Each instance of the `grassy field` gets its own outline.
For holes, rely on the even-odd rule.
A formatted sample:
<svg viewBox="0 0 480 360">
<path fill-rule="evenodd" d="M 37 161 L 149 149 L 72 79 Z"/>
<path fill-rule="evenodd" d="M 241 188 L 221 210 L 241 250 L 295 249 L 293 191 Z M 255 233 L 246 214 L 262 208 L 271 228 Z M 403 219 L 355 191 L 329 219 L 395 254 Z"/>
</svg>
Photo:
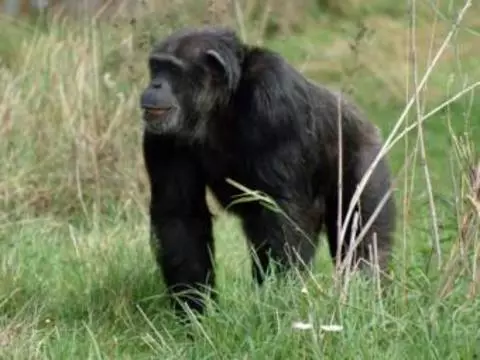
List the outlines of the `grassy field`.
<svg viewBox="0 0 480 360">
<path fill-rule="evenodd" d="M 463 13 L 464 1 L 412 1 L 417 12 L 413 27 L 406 3 L 370 0 L 350 9 L 334 8 L 326 1 L 314 11 L 295 13 L 290 8 L 274 7 L 268 17 L 253 12 L 237 13 L 236 20 L 248 40 L 276 49 L 312 79 L 349 90 L 387 139 L 398 123 L 398 134 L 425 118 L 420 133 L 417 126 L 405 136 L 399 137 L 389 154 L 395 175 L 399 214 L 391 290 L 386 297 L 379 296 L 376 285 L 354 278 L 344 293 L 333 287 L 332 267 L 324 245 L 319 252 L 314 272 L 303 284 L 294 278 L 281 285 L 269 283 L 260 291 L 252 287 L 245 243 L 236 219 L 216 209 L 217 254 L 220 302 L 204 319 L 187 326 L 179 326 L 166 302 L 164 289 L 148 245 L 146 210 L 148 191 L 141 154 L 138 94 L 146 79 L 146 57 L 150 30 L 161 36 L 169 27 L 199 22 L 194 10 L 162 22 L 151 15 L 132 21 L 121 19 L 93 25 L 55 18 L 37 25 L 0 18 L 0 261 L 0 359 L 276 359 L 476 359 L 480 357 L 480 166 L 479 162 L 480 104 L 475 89 L 480 79 L 480 6 L 476 1 Z M 429 78 L 412 107 L 406 106 L 425 75 Z M 461 27 L 453 29 L 459 13 Z"/>
</svg>

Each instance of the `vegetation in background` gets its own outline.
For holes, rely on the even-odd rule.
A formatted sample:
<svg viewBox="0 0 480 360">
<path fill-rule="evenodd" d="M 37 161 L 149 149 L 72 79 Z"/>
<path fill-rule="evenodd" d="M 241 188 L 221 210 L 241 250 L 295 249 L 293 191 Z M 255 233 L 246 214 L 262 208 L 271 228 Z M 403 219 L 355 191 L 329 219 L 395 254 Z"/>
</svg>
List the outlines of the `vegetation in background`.
<svg viewBox="0 0 480 360">
<path fill-rule="evenodd" d="M 471 359 L 480 356 L 480 260 L 480 154 L 480 104 L 476 95 L 480 74 L 480 6 L 474 1 L 421 0 L 407 2 L 380 0 L 317 1 L 301 0 L 294 6 L 282 1 L 222 1 L 200 2 L 184 0 L 145 6 L 115 16 L 79 19 L 48 13 L 29 21 L 0 17 L 0 155 L 3 165 L 0 174 L 0 358 L 33 358 L 232 359 L 403 359 L 407 358 Z M 141 153 L 141 129 L 138 95 L 146 80 L 146 55 L 152 42 L 173 28 L 219 22 L 237 27 L 245 39 L 277 50 L 311 78 L 350 92 L 387 138 L 401 119 L 400 132 L 411 129 L 392 146 L 389 156 L 396 176 L 396 195 L 399 207 L 398 230 L 391 288 L 385 297 L 381 297 L 375 284 L 353 278 L 346 293 L 336 289 L 325 245 L 321 250 L 313 274 L 302 282 L 292 277 L 284 284 L 267 283 L 261 291 L 252 287 L 244 238 L 237 221 L 211 204 L 216 214 L 220 303 L 205 319 L 186 328 L 177 324 L 165 300 L 163 287 L 148 245 L 146 210 L 148 191 Z M 428 79 L 407 114 L 404 109 L 427 73 Z"/>
</svg>

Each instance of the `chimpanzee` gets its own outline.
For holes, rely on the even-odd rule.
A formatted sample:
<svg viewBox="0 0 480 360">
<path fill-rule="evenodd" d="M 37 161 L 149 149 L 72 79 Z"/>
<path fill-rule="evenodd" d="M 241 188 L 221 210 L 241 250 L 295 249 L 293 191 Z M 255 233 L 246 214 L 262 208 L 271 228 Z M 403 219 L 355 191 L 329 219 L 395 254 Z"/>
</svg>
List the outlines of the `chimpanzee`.
<svg viewBox="0 0 480 360">
<path fill-rule="evenodd" d="M 254 279 L 261 285 L 273 261 L 280 269 L 303 268 L 312 262 L 320 232 L 325 224 L 332 259 L 344 259 L 354 230 L 358 233 L 380 204 L 381 209 L 354 253 L 353 263 L 369 261 L 372 246 L 375 242 L 378 265 L 386 271 L 390 256 L 395 219 L 395 206 L 391 190 L 391 174 L 383 156 L 375 167 L 356 206 L 359 214 L 356 228 L 350 220 L 340 250 L 337 217 L 345 218 L 349 204 L 360 180 L 380 150 L 382 142 L 375 126 L 365 119 L 356 106 L 338 93 L 311 82 L 296 70 L 279 54 L 263 47 L 244 44 L 232 29 L 214 26 L 178 30 L 155 45 L 148 59 L 150 82 L 141 95 L 144 127 L 143 151 L 151 188 L 150 213 L 151 240 L 154 245 L 156 260 L 175 303 L 186 305 L 195 311 L 203 312 L 205 304 L 202 299 L 215 287 L 214 250 L 211 215 L 206 202 L 206 187 L 210 188 L 222 205 L 227 206 L 242 192 L 229 179 L 265 194 L 275 201 L 280 211 L 273 211 L 259 202 L 242 202 L 228 208 L 241 218 L 243 229 L 252 249 L 252 271 Z M 338 212 L 339 166 L 341 162 L 342 211 Z M 186 290 L 195 290 L 190 296 Z"/>
</svg>

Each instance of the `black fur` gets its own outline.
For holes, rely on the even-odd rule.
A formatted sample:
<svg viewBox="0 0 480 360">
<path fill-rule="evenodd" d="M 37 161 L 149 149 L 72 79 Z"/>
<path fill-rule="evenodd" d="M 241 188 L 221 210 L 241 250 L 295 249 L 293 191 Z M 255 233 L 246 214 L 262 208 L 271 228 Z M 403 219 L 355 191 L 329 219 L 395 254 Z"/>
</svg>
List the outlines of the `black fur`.
<svg viewBox="0 0 480 360">
<path fill-rule="evenodd" d="M 228 177 L 251 189 L 261 191 L 272 197 L 283 210 L 304 232 L 299 232 L 286 218 L 256 203 L 245 203 L 233 206 L 231 210 L 241 217 L 244 230 L 259 262 L 252 265 L 254 279 L 261 283 L 272 259 L 285 267 L 310 264 L 315 252 L 319 233 L 325 225 L 332 257 L 336 257 L 338 242 L 337 237 L 338 135 L 338 101 L 340 101 L 343 142 L 343 219 L 358 182 L 381 147 L 381 141 L 375 127 L 362 116 L 354 105 L 331 91 L 306 79 L 279 55 L 269 50 L 243 44 L 230 29 L 209 27 L 175 32 L 152 50 L 150 65 L 152 82 L 141 97 L 145 123 L 144 155 L 151 186 L 150 210 L 152 242 L 156 247 L 156 257 L 170 291 L 193 309 L 202 311 L 204 306 L 199 296 L 179 295 L 182 291 L 192 288 L 202 291 L 215 287 L 212 222 L 205 198 L 205 187 L 209 187 L 225 207 L 241 192 L 225 181 Z M 395 205 L 391 196 L 355 254 L 354 261 L 369 259 L 368 250 L 375 232 L 379 263 L 383 270 L 387 269 L 395 220 Z M 390 187 L 390 173 L 386 162 L 383 158 L 377 166 L 361 197 L 360 205 L 361 221 L 365 223 Z M 161 113 L 151 110 L 158 107 L 169 108 Z M 350 232 L 346 233 L 345 241 L 350 240 Z"/>
</svg>

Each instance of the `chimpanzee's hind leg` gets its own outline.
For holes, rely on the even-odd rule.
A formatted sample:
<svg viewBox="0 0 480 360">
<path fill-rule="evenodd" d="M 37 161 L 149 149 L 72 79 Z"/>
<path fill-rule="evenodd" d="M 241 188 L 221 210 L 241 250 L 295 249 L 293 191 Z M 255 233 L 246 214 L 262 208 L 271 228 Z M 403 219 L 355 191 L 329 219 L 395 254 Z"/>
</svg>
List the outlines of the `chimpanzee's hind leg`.
<svg viewBox="0 0 480 360">
<path fill-rule="evenodd" d="M 351 242 L 352 238 L 357 242 L 356 237 L 364 229 L 372 215 L 376 217 L 353 253 L 352 266 L 358 265 L 361 269 L 373 260 L 378 261 L 379 268 L 383 272 L 387 271 L 391 253 L 393 233 L 395 228 L 395 207 L 393 195 L 389 195 L 391 185 L 390 172 L 385 159 L 382 160 L 377 164 L 360 197 L 360 201 L 356 208 L 359 214 L 356 235 L 352 237 L 352 230 L 354 226 L 354 215 L 350 218 L 340 252 L 340 261 L 344 260 Z M 372 145 L 363 149 L 351 163 L 353 167 L 345 169 L 343 181 L 342 218 L 342 227 L 345 220 L 350 201 L 359 182 L 380 149 L 379 145 Z M 331 256 L 335 259 L 340 246 L 340 239 L 337 229 L 338 189 L 332 189 L 331 194 L 327 200 L 326 225 Z M 381 206 L 380 211 L 375 215 L 377 206 Z M 388 197 L 385 202 L 384 196 Z"/>
</svg>

